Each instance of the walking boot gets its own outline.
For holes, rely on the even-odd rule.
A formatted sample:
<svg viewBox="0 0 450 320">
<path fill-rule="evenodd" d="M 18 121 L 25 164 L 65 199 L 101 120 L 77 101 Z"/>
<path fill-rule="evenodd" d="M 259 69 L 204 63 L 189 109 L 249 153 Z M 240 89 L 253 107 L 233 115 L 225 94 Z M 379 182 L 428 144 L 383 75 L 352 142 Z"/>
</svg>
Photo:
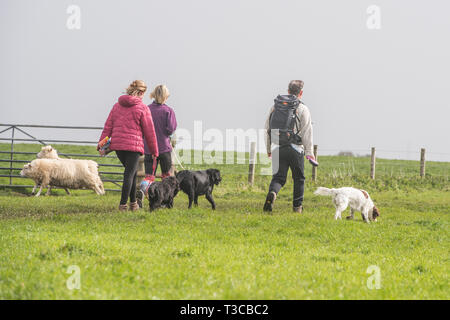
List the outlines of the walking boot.
<svg viewBox="0 0 450 320">
<path fill-rule="evenodd" d="M 265 203 L 263 209 L 263 211 L 268 212 L 272 212 L 273 205 L 276 199 L 276 193 L 272 191 L 270 192 L 269 192 L 266 198 Z"/>
<path fill-rule="evenodd" d="M 130 206 L 129 210 L 132 211 L 136 211 L 140 209 L 139 205 L 137 201 L 133 202 L 130 202 Z"/>
<path fill-rule="evenodd" d="M 293 211 L 297 213 L 301 214 L 303 210 L 303 207 L 301 205 L 298 207 L 293 207 Z"/>
</svg>

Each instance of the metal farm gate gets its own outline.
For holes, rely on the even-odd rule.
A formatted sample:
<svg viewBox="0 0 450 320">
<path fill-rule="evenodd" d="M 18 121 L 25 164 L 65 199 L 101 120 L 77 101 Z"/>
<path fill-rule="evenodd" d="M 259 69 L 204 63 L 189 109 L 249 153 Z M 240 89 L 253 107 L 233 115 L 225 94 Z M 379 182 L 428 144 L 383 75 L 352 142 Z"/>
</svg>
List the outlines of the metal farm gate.
<svg viewBox="0 0 450 320">
<path fill-rule="evenodd" d="M 0 187 L 13 188 L 23 188 L 34 187 L 31 185 L 17 184 L 13 184 L 14 179 L 25 179 L 19 173 L 22 167 L 13 166 L 16 164 L 24 164 L 36 159 L 36 152 L 22 152 L 13 150 L 15 142 L 30 143 L 38 143 L 42 145 L 48 145 L 49 143 L 83 145 L 97 145 L 97 141 L 62 140 L 48 139 L 40 139 L 28 133 L 24 128 L 60 129 L 91 130 L 96 130 L 101 131 L 103 127 L 59 126 L 32 125 L 0 124 L 0 144 L 3 141 L 8 141 L 10 146 L 8 151 L 0 150 L 0 178 L 9 178 L 9 183 L 0 183 Z M 121 191 L 121 184 L 123 180 L 123 172 L 114 172 L 107 169 L 117 167 L 123 168 L 121 164 L 113 163 L 98 163 L 100 176 L 103 182 L 108 182 L 119 188 L 115 189 L 104 189 L 107 191 Z M 71 158 L 90 158 L 94 160 L 101 157 L 99 154 L 58 153 L 60 157 Z M 109 155 L 101 159 L 117 159 L 116 155 Z M 16 155 L 21 155 L 21 158 L 29 156 L 30 160 L 16 159 Z M 15 138 L 18 132 L 26 136 L 28 138 Z M 1 137 L 9 132 L 11 133 L 10 137 Z M 106 175 L 111 177 L 105 177 Z"/>
</svg>

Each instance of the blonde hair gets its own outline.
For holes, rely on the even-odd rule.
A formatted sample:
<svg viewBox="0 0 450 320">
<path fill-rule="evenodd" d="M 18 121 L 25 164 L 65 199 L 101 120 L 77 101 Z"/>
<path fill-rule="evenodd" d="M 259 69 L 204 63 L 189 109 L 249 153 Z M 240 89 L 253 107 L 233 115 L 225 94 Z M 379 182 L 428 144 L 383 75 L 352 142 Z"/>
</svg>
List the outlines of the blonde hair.
<svg viewBox="0 0 450 320">
<path fill-rule="evenodd" d="M 136 80 L 132 82 L 126 90 L 127 95 L 136 96 L 146 93 L 147 87 L 143 80 Z"/>
<path fill-rule="evenodd" d="M 170 94 L 168 88 L 164 85 L 159 85 L 151 92 L 150 97 L 150 98 L 154 99 L 158 104 L 163 104 L 168 98 Z"/>
</svg>

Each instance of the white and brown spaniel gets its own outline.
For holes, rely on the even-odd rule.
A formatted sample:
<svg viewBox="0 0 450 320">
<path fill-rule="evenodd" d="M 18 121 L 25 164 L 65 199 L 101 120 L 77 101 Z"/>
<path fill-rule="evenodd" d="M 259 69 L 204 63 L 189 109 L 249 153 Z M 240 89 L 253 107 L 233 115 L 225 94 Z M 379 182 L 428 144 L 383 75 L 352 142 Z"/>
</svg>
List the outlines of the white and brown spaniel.
<svg viewBox="0 0 450 320">
<path fill-rule="evenodd" d="M 350 215 L 347 219 L 354 219 L 354 211 L 360 211 L 365 222 L 369 223 L 369 221 L 375 221 L 380 214 L 378 208 L 374 204 L 369 195 L 366 191 L 350 187 L 346 187 L 334 189 L 335 188 L 330 189 L 324 187 L 320 187 L 313 193 L 317 195 L 328 196 L 332 196 L 332 200 L 335 207 L 336 208 L 335 219 L 341 219 L 342 212 L 350 205 Z"/>
</svg>

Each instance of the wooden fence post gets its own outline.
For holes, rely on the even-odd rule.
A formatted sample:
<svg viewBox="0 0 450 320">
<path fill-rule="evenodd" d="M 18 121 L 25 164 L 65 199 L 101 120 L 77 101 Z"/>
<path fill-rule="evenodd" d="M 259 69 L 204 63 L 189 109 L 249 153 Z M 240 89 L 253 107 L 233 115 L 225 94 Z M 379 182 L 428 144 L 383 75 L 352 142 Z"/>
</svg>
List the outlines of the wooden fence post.
<svg viewBox="0 0 450 320">
<path fill-rule="evenodd" d="M 145 177 L 145 172 L 144 159 L 144 155 L 143 155 L 139 158 L 138 167 L 136 181 L 136 187 L 139 191 L 140 185 L 140 184 L 143 180 Z"/>
<path fill-rule="evenodd" d="M 420 165 L 420 177 L 424 177 L 425 175 L 425 148 L 421 148 Z"/>
<path fill-rule="evenodd" d="M 312 180 L 315 181 L 316 181 L 317 175 L 317 168 L 316 166 L 312 166 Z M 317 161 L 318 161 L 317 156 L 318 145 L 314 145 L 313 148 L 313 153 L 316 160 Z"/>
<path fill-rule="evenodd" d="M 371 158 L 370 175 L 371 179 L 375 179 L 375 174 L 376 158 L 376 154 L 375 147 L 372 147 L 371 150 Z"/>
<path fill-rule="evenodd" d="M 256 142 L 251 142 L 251 147 L 250 152 L 249 163 L 248 182 L 251 185 L 253 185 L 254 181 L 255 168 L 256 160 Z"/>
</svg>

